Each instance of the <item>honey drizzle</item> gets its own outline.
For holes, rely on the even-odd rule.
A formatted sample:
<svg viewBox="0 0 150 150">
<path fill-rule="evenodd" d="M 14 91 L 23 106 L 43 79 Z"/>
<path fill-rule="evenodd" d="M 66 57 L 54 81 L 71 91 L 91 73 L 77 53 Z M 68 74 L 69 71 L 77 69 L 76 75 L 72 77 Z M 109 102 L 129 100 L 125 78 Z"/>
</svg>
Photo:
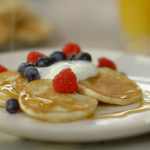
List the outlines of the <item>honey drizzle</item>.
<svg viewBox="0 0 150 150">
<path fill-rule="evenodd" d="M 115 118 L 124 117 L 130 114 L 141 112 L 147 111 L 150 110 L 150 103 L 144 102 L 144 100 L 142 100 L 139 102 L 139 106 L 133 109 L 126 110 L 122 111 L 114 112 L 116 113 L 105 114 L 95 115 L 91 116 L 91 119 L 106 118 Z"/>
<path fill-rule="evenodd" d="M 9 84 L 6 84 L 1 87 L 0 86 L 0 91 L 1 91 L 7 94 L 11 97 L 18 98 L 19 97 L 19 93 L 14 89 L 12 84 L 11 83 L 7 83 Z"/>
<path fill-rule="evenodd" d="M 107 118 L 115 118 L 124 117 L 130 114 L 141 112 L 147 111 L 150 110 L 150 92 L 148 91 L 143 91 L 143 95 L 145 95 L 141 101 L 139 101 L 139 104 L 136 108 L 122 111 L 114 112 L 116 113 L 102 114 L 94 115 L 90 117 L 90 119 Z M 2 91 L 7 94 L 13 97 L 14 97 L 18 98 L 19 94 L 15 89 L 14 89 L 12 84 L 8 83 L 9 84 L 6 84 L 1 87 L 0 86 L 0 91 Z M 46 108 L 47 106 L 50 107 L 50 105 L 56 105 L 59 103 L 53 103 L 53 101 L 49 103 L 45 103 L 45 99 L 43 99 L 43 100 L 38 98 L 38 97 L 33 97 L 31 95 L 29 96 L 28 94 L 24 93 L 25 95 L 23 96 L 27 97 L 28 102 L 33 100 L 33 102 L 36 98 L 36 100 L 39 104 L 40 105 L 41 105 L 41 106 Z M 104 110 L 104 108 L 99 108 L 100 111 L 107 110 L 107 108 L 106 106 Z M 37 98 L 40 100 L 38 102 L 37 99 Z M 40 104 L 42 103 L 42 105 Z M 73 108 L 72 109 L 73 111 Z"/>
<path fill-rule="evenodd" d="M 86 107 L 79 107 L 81 108 L 74 106 L 76 105 L 71 105 L 64 102 L 62 102 L 55 100 L 56 101 L 52 100 L 48 99 L 49 100 L 33 95 L 31 95 L 25 92 L 22 92 L 22 103 L 25 103 L 23 104 L 29 106 L 27 107 L 31 107 L 35 110 L 41 110 L 43 112 L 54 112 L 57 110 L 50 110 L 53 108 L 57 106 L 60 106 L 64 108 L 65 110 L 65 112 L 71 112 L 77 110 L 83 110 L 87 111 L 90 109 Z M 34 104 L 32 107 L 32 103 Z M 58 112 L 62 112 L 64 111 L 60 111 Z"/>
</svg>

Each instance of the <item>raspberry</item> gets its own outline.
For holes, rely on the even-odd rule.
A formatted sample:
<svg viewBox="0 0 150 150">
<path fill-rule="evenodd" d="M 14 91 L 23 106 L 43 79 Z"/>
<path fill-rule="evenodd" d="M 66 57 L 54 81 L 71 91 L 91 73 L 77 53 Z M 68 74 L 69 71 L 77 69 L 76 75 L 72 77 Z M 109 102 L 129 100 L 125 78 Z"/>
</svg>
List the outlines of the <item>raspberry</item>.
<svg viewBox="0 0 150 150">
<path fill-rule="evenodd" d="M 80 47 L 76 44 L 70 43 L 68 43 L 68 45 L 67 43 L 63 49 L 63 51 L 66 55 L 67 58 L 70 54 L 76 53 L 74 54 L 77 54 L 81 52 L 81 51 Z"/>
<path fill-rule="evenodd" d="M 70 68 L 66 68 L 68 69 L 64 69 L 56 75 L 52 81 L 52 84 L 55 90 L 60 93 L 73 93 L 78 90 L 78 85 L 76 76 Z"/>
<path fill-rule="evenodd" d="M 45 55 L 39 52 L 33 51 L 29 53 L 27 57 L 27 62 L 31 62 L 31 63 L 35 64 L 36 60 L 41 57 L 45 56 Z"/>
<path fill-rule="evenodd" d="M 9 70 L 5 67 L 1 65 L 0 66 L 0 73 L 7 71 Z"/>
<path fill-rule="evenodd" d="M 108 67 L 112 69 L 117 70 L 116 66 L 114 62 L 104 57 L 100 58 L 99 57 L 98 62 L 99 62 L 98 67 Z"/>
</svg>

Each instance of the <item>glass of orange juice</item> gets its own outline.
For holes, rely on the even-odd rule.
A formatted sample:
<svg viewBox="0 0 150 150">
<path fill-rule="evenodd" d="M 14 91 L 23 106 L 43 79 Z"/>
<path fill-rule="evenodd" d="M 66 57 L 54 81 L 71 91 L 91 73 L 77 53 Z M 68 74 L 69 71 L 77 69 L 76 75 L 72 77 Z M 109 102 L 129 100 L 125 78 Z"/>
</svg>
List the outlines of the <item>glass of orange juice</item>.
<svg viewBox="0 0 150 150">
<path fill-rule="evenodd" d="M 123 33 L 123 37 L 124 37 L 123 41 L 125 42 L 125 46 L 130 50 L 137 52 L 150 54 L 150 0 L 118 0 L 119 7 L 120 21 Z"/>
</svg>

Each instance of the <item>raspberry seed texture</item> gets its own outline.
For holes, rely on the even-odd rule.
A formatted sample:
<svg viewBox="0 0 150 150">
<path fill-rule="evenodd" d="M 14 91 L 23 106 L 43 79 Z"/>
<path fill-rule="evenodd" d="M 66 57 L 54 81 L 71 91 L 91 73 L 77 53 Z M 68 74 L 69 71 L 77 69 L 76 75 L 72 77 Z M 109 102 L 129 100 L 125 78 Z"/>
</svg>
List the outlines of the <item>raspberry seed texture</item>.
<svg viewBox="0 0 150 150">
<path fill-rule="evenodd" d="M 52 81 L 52 84 L 55 90 L 60 93 L 73 93 L 78 90 L 78 84 L 76 76 L 70 68 L 66 68 L 68 69 L 64 69 L 56 75 Z"/>
</svg>

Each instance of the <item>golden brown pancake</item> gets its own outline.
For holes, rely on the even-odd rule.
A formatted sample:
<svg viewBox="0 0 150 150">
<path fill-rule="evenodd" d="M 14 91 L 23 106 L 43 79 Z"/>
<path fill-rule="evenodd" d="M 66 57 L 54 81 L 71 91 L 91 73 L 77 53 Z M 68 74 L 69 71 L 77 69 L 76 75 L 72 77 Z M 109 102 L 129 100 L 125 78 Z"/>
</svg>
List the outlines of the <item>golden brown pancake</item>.
<svg viewBox="0 0 150 150">
<path fill-rule="evenodd" d="M 5 102 L 10 98 L 13 97 L 18 99 L 20 92 L 26 85 L 27 84 L 26 79 L 19 74 L 17 70 L 13 70 L 15 71 L 8 71 L 1 73 L 0 74 L 0 106 L 3 107 L 5 106 Z"/>
<path fill-rule="evenodd" d="M 125 105 L 139 101 L 141 98 L 142 100 L 142 92 L 139 86 L 133 81 L 132 81 L 124 75 L 109 68 L 98 68 L 98 74 L 96 77 L 90 78 L 84 81 L 80 81 L 79 84 L 79 93 L 87 95 L 93 97 L 102 102 L 108 103 L 112 104 Z"/>
<path fill-rule="evenodd" d="M 27 114 L 32 117 L 43 120 L 51 122 L 68 122 L 83 119 L 88 117 L 92 115 L 97 105 L 98 101 L 94 98 L 77 93 L 69 94 L 61 93 L 57 93 L 52 86 L 51 81 L 50 79 L 39 79 L 41 80 L 36 80 L 29 83 L 23 90 L 20 94 L 19 99 L 19 103 L 22 110 Z"/>
</svg>

